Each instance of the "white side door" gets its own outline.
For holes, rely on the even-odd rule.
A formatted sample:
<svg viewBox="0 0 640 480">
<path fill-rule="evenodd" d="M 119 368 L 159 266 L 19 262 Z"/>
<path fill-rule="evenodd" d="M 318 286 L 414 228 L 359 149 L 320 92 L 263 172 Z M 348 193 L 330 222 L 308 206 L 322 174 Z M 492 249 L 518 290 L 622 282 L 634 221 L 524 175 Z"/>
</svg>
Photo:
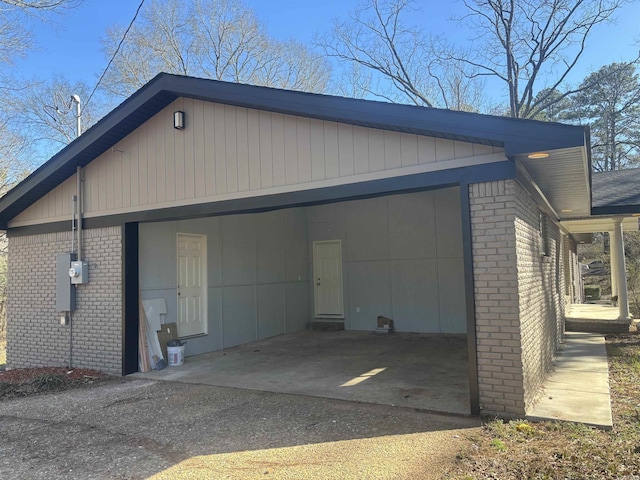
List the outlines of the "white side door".
<svg viewBox="0 0 640 480">
<path fill-rule="evenodd" d="M 314 297 L 315 313 L 315 317 L 332 318 L 330 317 L 344 318 L 342 266 L 341 240 L 331 240 L 329 241 L 317 241 L 313 242 Z"/>
<path fill-rule="evenodd" d="M 206 256 L 207 248 L 206 236 L 178 233 L 177 238 L 177 276 L 178 332 L 179 336 L 182 337 L 207 333 L 207 260 Z"/>
</svg>

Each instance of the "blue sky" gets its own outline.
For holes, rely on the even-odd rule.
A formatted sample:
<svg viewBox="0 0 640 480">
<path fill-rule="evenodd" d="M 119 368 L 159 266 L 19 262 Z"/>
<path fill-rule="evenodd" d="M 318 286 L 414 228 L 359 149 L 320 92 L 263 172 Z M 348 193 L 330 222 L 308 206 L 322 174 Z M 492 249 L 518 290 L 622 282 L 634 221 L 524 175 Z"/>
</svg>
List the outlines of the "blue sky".
<svg viewBox="0 0 640 480">
<path fill-rule="evenodd" d="M 116 24 L 127 25 L 137 8 L 138 0 L 85 0 L 83 5 L 62 15 L 56 16 L 53 23 L 34 23 L 33 28 L 38 49 L 16 63 L 17 73 L 26 78 L 46 79 L 56 74 L 61 74 L 71 80 L 84 80 L 92 87 L 108 61 L 101 50 L 100 40 L 107 28 Z M 294 39 L 308 43 L 316 32 L 329 31 L 334 17 L 346 17 L 360 0 L 245 0 L 246 4 L 253 8 L 273 36 L 284 39 Z M 640 37 L 640 1 L 635 0 L 619 12 L 616 25 L 600 26 L 591 38 L 585 56 L 571 81 L 577 83 L 588 73 L 606 63 L 632 58 L 640 46 L 632 42 Z M 462 12 L 460 2 L 429 0 L 417 2 L 421 11 L 416 12 L 414 20 L 437 34 L 442 34 L 455 41 L 464 41 L 468 34 L 447 19 L 453 14 Z"/>
</svg>

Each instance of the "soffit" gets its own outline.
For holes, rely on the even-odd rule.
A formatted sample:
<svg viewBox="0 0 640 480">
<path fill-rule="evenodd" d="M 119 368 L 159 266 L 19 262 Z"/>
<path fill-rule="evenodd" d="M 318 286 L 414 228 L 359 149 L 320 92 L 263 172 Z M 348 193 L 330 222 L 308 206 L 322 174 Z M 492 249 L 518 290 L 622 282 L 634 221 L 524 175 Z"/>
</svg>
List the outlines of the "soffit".
<svg viewBox="0 0 640 480">
<path fill-rule="evenodd" d="M 591 212 L 591 196 L 589 170 L 589 162 L 585 147 L 575 147 L 545 151 L 550 155 L 546 158 L 538 159 L 528 158 L 528 154 L 517 155 L 516 160 L 524 168 L 540 191 L 545 197 L 560 219 L 564 219 L 588 216 Z"/>
<path fill-rule="evenodd" d="M 585 233 L 591 233 L 613 231 L 614 227 L 614 217 L 590 217 L 592 218 L 587 218 L 561 221 L 561 225 L 570 233 L 574 234 Z M 627 217 L 622 220 L 622 226 L 624 231 L 636 231 L 640 230 L 639 217 Z"/>
</svg>

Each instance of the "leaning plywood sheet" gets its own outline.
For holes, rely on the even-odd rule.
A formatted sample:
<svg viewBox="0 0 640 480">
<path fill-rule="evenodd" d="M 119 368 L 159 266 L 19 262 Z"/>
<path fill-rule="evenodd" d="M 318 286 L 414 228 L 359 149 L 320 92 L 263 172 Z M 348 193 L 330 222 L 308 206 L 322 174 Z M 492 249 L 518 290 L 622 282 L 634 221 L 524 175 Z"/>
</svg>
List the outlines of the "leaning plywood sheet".
<svg viewBox="0 0 640 480">
<path fill-rule="evenodd" d="M 144 309 L 142 307 L 142 303 L 143 302 L 139 301 L 139 333 L 138 337 L 139 341 L 139 368 L 141 372 L 147 372 L 151 370 L 148 353 L 147 328 L 146 317 L 144 313 Z"/>
<path fill-rule="evenodd" d="M 164 298 L 142 300 L 142 302 L 147 323 L 147 338 L 151 368 L 155 368 L 157 362 L 161 359 L 167 360 L 163 356 L 163 352 L 156 332 L 161 329 L 162 321 L 162 317 L 160 316 L 167 314 L 166 303 Z"/>
</svg>

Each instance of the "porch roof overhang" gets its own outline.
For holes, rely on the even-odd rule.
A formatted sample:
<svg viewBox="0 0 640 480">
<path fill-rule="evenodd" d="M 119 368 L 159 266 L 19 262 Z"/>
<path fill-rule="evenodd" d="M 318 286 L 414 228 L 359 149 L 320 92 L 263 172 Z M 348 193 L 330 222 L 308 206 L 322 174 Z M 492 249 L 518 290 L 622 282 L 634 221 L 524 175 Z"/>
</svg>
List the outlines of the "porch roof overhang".
<svg viewBox="0 0 640 480">
<path fill-rule="evenodd" d="M 593 217 L 561 221 L 561 225 L 571 234 L 582 234 L 613 231 L 614 225 L 614 219 L 619 218 L 615 216 L 595 216 Z M 624 231 L 639 231 L 639 217 L 626 217 L 622 219 L 622 226 Z"/>
<path fill-rule="evenodd" d="M 640 231 L 640 168 L 603 172 L 595 172 L 592 177 L 592 203 L 591 214 L 587 217 L 571 219 L 560 223 L 572 234 L 577 234 L 613 231 L 614 220 L 622 220 L 623 231 Z"/>
<path fill-rule="evenodd" d="M 463 112 L 338 97 L 232 83 L 161 73 L 144 86 L 40 167 L 0 199 L 0 230 L 6 230 L 8 221 L 75 173 L 76 168 L 85 166 L 179 97 L 184 97 L 230 105 L 357 125 L 487 145 L 503 148 L 507 157 L 521 162 L 557 211 L 569 209 L 576 213 L 590 202 L 588 155 L 588 129 L 584 127 Z M 549 158 L 542 161 L 529 161 L 528 154 L 542 151 L 551 153 Z"/>
</svg>

